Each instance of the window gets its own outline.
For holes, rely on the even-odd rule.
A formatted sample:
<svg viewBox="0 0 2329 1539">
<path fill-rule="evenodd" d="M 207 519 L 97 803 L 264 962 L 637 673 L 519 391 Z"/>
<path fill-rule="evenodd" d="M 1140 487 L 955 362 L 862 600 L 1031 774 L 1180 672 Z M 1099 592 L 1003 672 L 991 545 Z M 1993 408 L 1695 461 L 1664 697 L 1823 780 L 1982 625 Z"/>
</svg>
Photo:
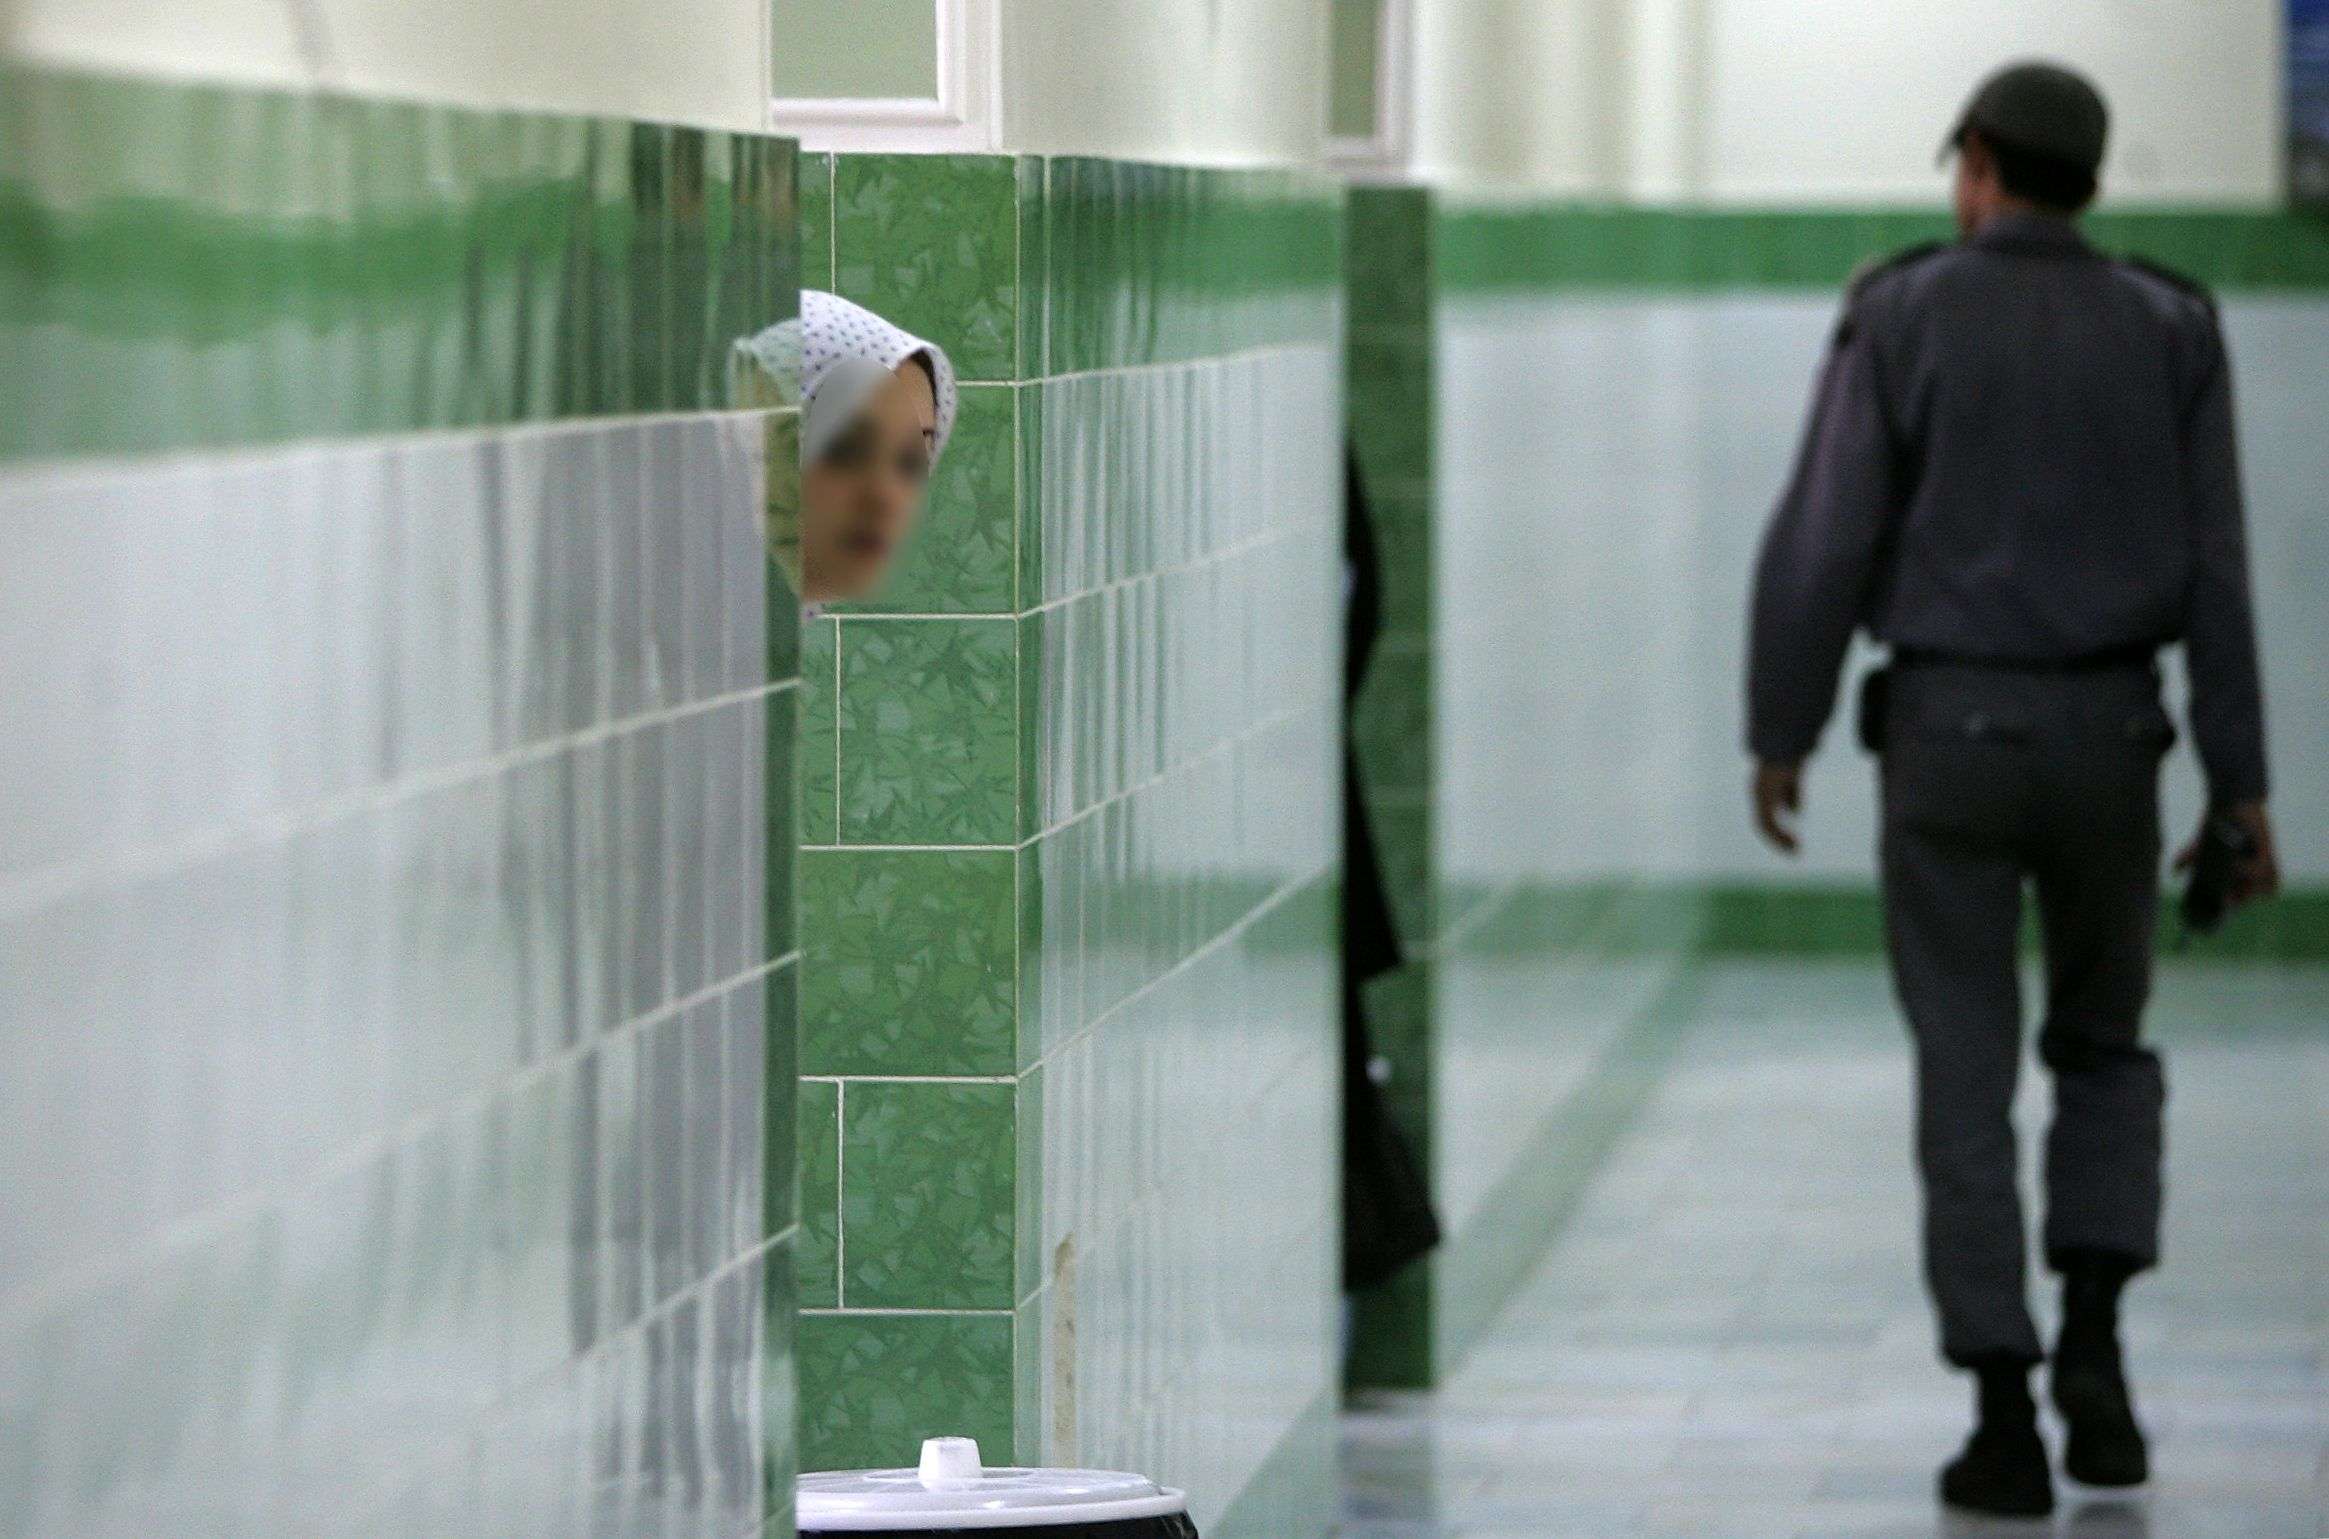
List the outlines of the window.
<svg viewBox="0 0 2329 1539">
<path fill-rule="evenodd" d="M 771 0 L 771 128 L 798 137 L 807 150 L 981 151 L 996 147 L 996 0 L 812 0 Z"/>
<path fill-rule="evenodd" d="M 1334 0 L 1330 23 L 1329 158 L 1337 164 L 1352 169 L 1399 170 L 1405 166 L 1410 134 L 1410 98 L 1411 42 L 1409 0 Z"/>
</svg>

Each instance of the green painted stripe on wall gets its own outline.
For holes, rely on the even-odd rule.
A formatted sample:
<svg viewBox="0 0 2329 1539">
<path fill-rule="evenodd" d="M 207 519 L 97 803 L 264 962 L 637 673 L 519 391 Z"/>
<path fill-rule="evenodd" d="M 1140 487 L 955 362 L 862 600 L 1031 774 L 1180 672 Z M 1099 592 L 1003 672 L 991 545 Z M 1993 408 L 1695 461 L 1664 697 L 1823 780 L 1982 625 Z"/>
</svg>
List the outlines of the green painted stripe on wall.
<svg viewBox="0 0 2329 1539">
<path fill-rule="evenodd" d="M 1455 292 L 1549 289 L 1618 290 L 1835 289 L 1863 262 L 1920 243 L 1950 238 L 1950 220 L 1939 210 L 1896 208 L 1820 210 L 1699 210 L 1566 204 L 1446 207 L 1439 221 L 1437 256 L 1441 286 Z M 2329 220 L 2307 214 L 2224 210 L 2105 210 L 2086 221 L 2096 245 L 2168 265 L 2214 287 L 2231 290 L 2329 290 Z"/>
<path fill-rule="evenodd" d="M 0 65 L 0 460 L 151 451 L 725 406 L 730 345 L 794 312 L 799 278 L 792 142 L 626 121 L 475 111 L 327 95 L 121 79 Z"/>
<path fill-rule="evenodd" d="M 803 159 L 803 251 L 837 292 L 947 347 L 967 387 L 955 436 L 933 479 L 923 528 L 881 593 L 830 607 L 804 645 L 803 900 L 802 1300 L 800 1383 L 808 1465 L 909 1463 L 923 1434 L 963 1430 L 1026 1462 L 1120 1433 L 1138 1415 L 1110 1364 L 1154 1360 L 1201 1386 L 1264 1366 L 1287 1401 L 1239 1408 L 1251 1437 L 1232 1449 L 1187 1431 L 1228 1413 L 1214 1391 L 1175 1411 L 1162 1430 L 1204 1523 L 1235 1497 L 1227 1531 L 1290 1536 L 1331 1522 L 1332 1439 L 1296 1413 L 1313 1387 L 1329 1405 L 1331 1147 L 1306 1141 L 1333 1092 L 1331 823 L 1291 863 L 1242 831 L 1297 827 L 1299 781 L 1332 765 L 1331 592 L 1343 189 L 1327 176 L 1022 156 L 845 154 Z M 1236 1245 L 1205 1210 L 1168 1258 L 1137 1251 L 1138 1216 L 1168 1170 L 1200 1191 L 1265 1190 L 1277 1208 L 1245 1212 Z M 1202 1272 L 1236 1307 L 1193 1335 L 1156 1307 L 1094 1311 L 1107 1278 L 1133 1276 L 1150 1301 L 1182 1295 Z M 1241 1171 L 1261 1145 L 1209 1133 L 1211 1117 L 1287 1128 L 1305 1146 L 1256 1186 Z M 1235 1030 L 1235 1059 L 1172 1058 L 1177 1023 L 1198 1018 Z M 1059 1172 L 1072 1168 L 1080 1194 L 1062 1206 Z"/>
</svg>

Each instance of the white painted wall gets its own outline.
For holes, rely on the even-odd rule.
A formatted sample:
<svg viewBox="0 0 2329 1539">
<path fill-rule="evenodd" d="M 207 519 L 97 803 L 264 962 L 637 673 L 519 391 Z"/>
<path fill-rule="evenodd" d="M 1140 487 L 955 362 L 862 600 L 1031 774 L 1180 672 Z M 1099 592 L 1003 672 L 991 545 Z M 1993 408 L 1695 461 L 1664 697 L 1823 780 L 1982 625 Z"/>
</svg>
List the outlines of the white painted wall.
<svg viewBox="0 0 2329 1539">
<path fill-rule="evenodd" d="M 1188 163 L 1243 165 L 1316 163 L 1322 156 L 1327 117 L 1329 0 L 999 0 L 999 147 L 1013 152 L 1094 155 Z"/>
<path fill-rule="evenodd" d="M 329 86 L 373 94 L 487 107 L 538 109 L 684 122 L 736 130 L 758 130 L 766 121 L 768 46 L 765 0 L 562 0 L 554 7 L 522 0 L 18 0 L 0 0 L 0 57 L 141 74 L 283 86 Z"/>
<path fill-rule="evenodd" d="M 1886 0 L 1419 0 L 1415 24 L 1416 172 L 1467 189 L 1765 204 L 1884 202 L 1938 198 L 1935 149 L 1974 82 L 1998 64 L 2031 54 L 2060 58 L 2093 73 L 2116 109 L 2115 149 L 2105 169 L 2106 194 L 2118 202 L 2277 202 L 2280 187 L 2282 0 L 1956 0 L 1941 4 Z"/>
<path fill-rule="evenodd" d="M 1931 193 L 1935 148 L 1973 82 L 2002 61 L 2029 55 L 2056 57 L 2091 73 L 2116 111 L 2113 150 L 2105 169 L 2106 194 L 2118 201 L 2276 201 L 2280 190 L 2282 0 L 1954 0 L 1916 5 L 1849 0 L 1706 0 L 1710 62 L 1704 119 L 1709 197 L 1728 202 L 1885 201 Z"/>
<path fill-rule="evenodd" d="M 1463 188 L 1501 187 L 1584 196 L 1612 188 L 1619 170 L 1617 125 L 1627 94 L 1616 67 L 1624 0 L 1418 0 L 1413 19 L 1414 97 L 1414 170 L 1424 177 Z"/>
</svg>

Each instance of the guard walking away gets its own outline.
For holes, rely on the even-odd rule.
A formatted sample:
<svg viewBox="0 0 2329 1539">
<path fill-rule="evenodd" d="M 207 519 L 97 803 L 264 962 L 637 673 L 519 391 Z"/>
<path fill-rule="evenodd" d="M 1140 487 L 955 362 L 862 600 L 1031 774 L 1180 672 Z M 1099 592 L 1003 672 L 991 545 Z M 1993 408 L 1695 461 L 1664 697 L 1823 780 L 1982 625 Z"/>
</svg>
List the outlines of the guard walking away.
<svg viewBox="0 0 2329 1539">
<path fill-rule="evenodd" d="M 1914 1040 L 1926 1269 L 1947 1361 L 1978 1376 L 1978 1425 L 1940 1478 L 1945 1501 L 1985 1512 L 2040 1515 L 2054 1500 L 2028 1379 L 2044 1355 L 2025 1297 L 2025 1241 L 2010 1113 L 2022 1047 L 2016 949 L 2026 882 L 2034 887 L 2046 976 L 2039 1050 L 2056 1092 L 2045 1152 L 2044 1257 L 2062 1279 L 2064 1312 L 2048 1386 L 2067 1427 L 2066 1473 L 2096 1486 L 2141 1483 L 2148 1457 L 2123 1379 L 2116 1310 L 2123 1283 L 2157 1263 L 2164 1088 L 2159 1058 L 2141 1042 L 2159 887 L 2158 767 L 2176 735 L 2162 706 L 2156 654 L 2180 641 L 2191 685 L 2190 723 L 2218 822 L 2243 835 L 2231 882 L 2234 902 L 2276 889 L 2259 684 L 2227 359 L 2211 297 L 2188 279 L 2091 248 L 2076 222 L 2095 194 L 2106 134 L 2106 106 L 2086 79 L 2035 62 L 2007 68 L 1980 86 L 1951 136 L 1959 242 L 1905 252 L 1854 281 L 1821 376 L 1799 464 L 1771 519 L 1755 577 L 1748 685 L 1754 811 L 1764 837 L 1792 852 L 1802 766 L 1830 715 L 1849 638 L 1861 626 L 1890 648 L 1890 664 L 1862 687 L 1861 732 L 1881 764 L 1881 880 L 1894 981 Z"/>
</svg>

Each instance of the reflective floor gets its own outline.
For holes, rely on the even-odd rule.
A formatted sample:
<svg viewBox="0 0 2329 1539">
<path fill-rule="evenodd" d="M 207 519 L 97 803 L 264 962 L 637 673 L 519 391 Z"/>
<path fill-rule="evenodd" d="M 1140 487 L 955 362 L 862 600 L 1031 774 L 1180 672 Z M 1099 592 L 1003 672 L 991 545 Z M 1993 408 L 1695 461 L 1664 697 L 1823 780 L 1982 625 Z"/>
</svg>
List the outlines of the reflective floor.
<svg viewBox="0 0 2329 1539">
<path fill-rule="evenodd" d="M 2127 1333 L 2140 1408 L 2153 1435 L 2155 1480 L 2133 1499 L 2068 1488 L 2051 1524 L 1944 1517 L 1929 1496 L 1934 1468 L 1964 1436 L 1968 1388 L 1938 1366 L 1914 1260 L 1905 1055 L 1882 972 L 1872 964 L 1741 963 L 1718 971 L 1672 1069 L 1529 1284 L 1455 1379 L 1436 1394 L 1368 1398 L 1345 1420 L 1345 1539 L 1611 1539 L 1615 1536 L 1718 1536 L 1729 1539 L 1920 1539 L 1936 1535 L 2077 1535 L 2089 1539 L 2318 1539 L 2329 1525 L 2329 969 L 2171 969 L 2153 1015 L 2171 1077 L 2167 1266 L 2129 1291 Z M 2047 1086 L 2032 1073 L 2020 1108 L 2026 1141 L 2043 1122 Z"/>
</svg>

